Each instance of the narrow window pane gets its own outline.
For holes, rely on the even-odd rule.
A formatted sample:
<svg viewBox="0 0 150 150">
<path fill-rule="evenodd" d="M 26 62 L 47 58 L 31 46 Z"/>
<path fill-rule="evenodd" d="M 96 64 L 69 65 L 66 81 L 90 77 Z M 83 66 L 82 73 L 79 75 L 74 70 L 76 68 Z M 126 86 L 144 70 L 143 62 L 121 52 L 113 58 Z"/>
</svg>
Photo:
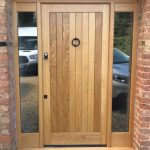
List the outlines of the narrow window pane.
<svg viewBox="0 0 150 150">
<path fill-rule="evenodd" d="M 18 41 L 19 59 L 19 63 L 20 83 L 20 89 L 21 117 L 21 129 L 22 133 L 29 133 L 38 132 L 38 81 L 38 59 L 37 38 L 37 32 L 36 13 L 30 12 L 19 12 L 18 15 Z"/>
<path fill-rule="evenodd" d="M 113 82 L 112 86 L 113 94 L 112 103 L 113 101 L 112 112 L 112 131 L 115 132 L 127 132 L 129 127 L 129 113 L 130 109 L 129 102 L 130 85 L 131 59 L 132 42 L 133 20 L 133 13 L 127 12 L 118 12 L 116 13 L 115 14 L 115 26 L 114 33 L 115 31 L 114 38 L 114 44 L 113 63 Z"/>
</svg>

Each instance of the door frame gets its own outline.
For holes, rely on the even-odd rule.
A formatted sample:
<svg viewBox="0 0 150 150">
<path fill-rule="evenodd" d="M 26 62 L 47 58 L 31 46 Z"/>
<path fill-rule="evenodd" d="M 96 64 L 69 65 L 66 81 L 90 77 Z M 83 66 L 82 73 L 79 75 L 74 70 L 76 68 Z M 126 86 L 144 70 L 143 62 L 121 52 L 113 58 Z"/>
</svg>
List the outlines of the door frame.
<svg viewBox="0 0 150 150">
<path fill-rule="evenodd" d="M 41 4 L 45 3 L 48 4 L 60 4 L 64 3 L 64 4 L 68 3 L 87 4 L 110 4 L 110 15 L 109 38 L 109 64 L 108 68 L 109 72 L 108 81 L 108 96 L 107 127 L 107 146 L 111 147 L 116 146 L 133 146 L 133 128 L 134 122 L 133 124 L 134 112 L 134 98 L 135 88 L 136 66 L 136 56 L 137 38 L 138 16 L 138 5 L 137 0 L 82 0 L 84 1 L 78 0 L 24 0 L 13 0 L 12 4 L 13 6 L 13 40 L 15 60 L 16 83 L 16 114 L 17 118 L 16 122 L 18 139 L 18 148 L 34 147 L 38 148 L 43 146 L 43 98 L 42 67 L 42 58 L 41 27 Z M 39 67 L 38 65 L 39 73 L 39 133 L 21 133 L 20 106 L 19 78 L 18 49 L 17 26 L 17 12 L 36 12 L 37 14 L 38 41 L 38 59 Z M 114 16 L 115 12 L 134 12 L 133 34 L 132 51 L 131 77 L 130 94 L 130 104 L 129 127 L 129 132 L 111 132 L 112 114 L 112 72 L 113 58 L 114 26 Z M 119 143 L 118 141 L 119 138 Z"/>
</svg>

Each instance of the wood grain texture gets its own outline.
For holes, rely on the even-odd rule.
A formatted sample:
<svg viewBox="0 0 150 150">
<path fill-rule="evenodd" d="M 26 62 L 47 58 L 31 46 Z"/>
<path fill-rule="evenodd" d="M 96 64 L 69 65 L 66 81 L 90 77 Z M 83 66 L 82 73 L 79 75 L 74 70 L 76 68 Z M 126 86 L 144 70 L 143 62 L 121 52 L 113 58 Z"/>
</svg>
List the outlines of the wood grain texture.
<svg viewBox="0 0 150 150">
<path fill-rule="evenodd" d="M 63 48 L 62 50 L 63 46 L 63 37 L 62 39 L 63 31 L 62 23 L 63 23 L 62 13 L 57 13 L 57 119 L 58 117 L 56 126 L 58 126 L 58 132 L 62 132 L 63 130 L 62 126 L 63 120 L 63 107 L 62 109 L 63 103 L 62 99 L 63 93 Z"/>
<path fill-rule="evenodd" d="M 49 48 L 50 44 L 49 37 L 49 14 L 50 10 L 49 7 L 42 7 L 43 4 L 41 2 L 49 3 L 58 4 L 62 3 L 66 4 L 67 3 L 66 7 L 61 9 L 57 10 L 57 6 L 56 4 L 54 9 L 53 5 L 53 11 L 57 12 L 61 11 L 61 13 L 57 14 L 57 30 L 59 30 L 59 33 L 57 33 L 57 41 L 59 45 L 57 43 L 57 55 L 61 56 L 63 57 L 62 51 L 58 51 L 63 48 L 62 43 L 61 43 L 63 39 L 59 37 L 63 31 L 61 21 L 58 16 L 62 16 L 62 11 L 66 12 L 65 8 L 69 6 L 68 2 L 73 4 L 71 7 L 67 9 L 68 13 L 71 9 L 76 12 L 76 6 L 79 6 L 78 9 L 81 13 L 85 11 L 86 13 L 91 12 L 98 12 L 97 10 L 105 14 L 107 12 L 103 8 L 104 5 L 98 5 L 98 3 L 104 4 L 109 3 L 114 4 L 116 11 L 131 11 L 138 12 L 134 9 L 133 5 L 135 5 L 137 1 L 135 0 L 81 0 L 38 0 L 13 0 L 14 14 L 15 15 L 14 20 L 14 34 L 15 60 L 16 69 L 15 69 L 18 75 L 18 61 L 17 30 L 17 11 L 30 12 L 37 11 L 36 4 L 38 1 L 38 11 L 42 10 L 42 14 L 38 22 L 38 25 L 41 20 L 41 28 L 39 24 L 39 29 L 40 27 L 42 31 L 41 38 L 41 43 L 42 41 L 41 48 L 43 53 L 47 51 L 49 54 Z M 50 83 L 49 85 L 50 79 L 50 68 L 49 61 L 42 61 L 44 62 L 39 61 L 39 63 L 43 63 L 41 69 L 43 72 L 43 88 L 42 90 L 43 94 L 48 94 L 48 98 L 47 101 L 40 101 L 41 106 L 39 109 L 43 107 L 43 111 L 44 115 L 42 113 L 43 119 L 39 120 L 44 123 L 44 134 L 42 141 L 44 141 L 44 144 L 49 144 L 50 138 L 51 138 L 50 129 Z M 84 122 L 88 118 L 84 118 L 83 116 L 86 116 L 86 103 L 83 103 L 85 101 L 84 96 L 86 97 L 85 90 L 86 89 L 85 85 L 86 75 L 86 71 L 83 73 L 83 69 L 86 65 L 86 60 L 87 59 L 83 60 L 84 52 L 82 52 L 82 90 L 81 95 L 82 93 L 82 131 L 86 131 L 87 126 Z M 64 115 L 64 110 L 61 104 L 62 100 L 62 94 L 61 94 L 63 86 L 61 79 L 62 73 L 61 66 L 57 67 L 58 72 L 57 77 L 56 91 L 57 101 L 61 105 L 57 105 L 57 117 L 59 114 L 59 118 Z M 20 133 L 20 117 L 17 117 L 18 137 L 19 142 L 17 143 L 22 143 L 20 147 L 37 147 L 38 140 L 34 138 L 32 140 L 32 144 L 30 138 L 31 140 L 32 135 L 28 134 L 27 135 Z M 75 97 L 72 95 L 75 95 L 75 90 L 74 85 L 70 83 L 69 89 L 72 85 L 72 94 L 69 95 L 70 100 L 72 99 L 72 103 L 70 102 L 69 115 L 70 115 L 69 119 L 70 125 L 70 131 L 74 131 L 75 127 L 74 123 L 75 117 L 75 109 L 73 105 Z M 112 141 L 112 145 L 115 146 L 119 144 L 122 146 L 129 145 L 129 136 L 123 133 L 117 134 L 119 133 L 113 133 Z M 16 82 L 17 88 L 16 93 L 18 101 L 17 102 L 17 116 L 20 116 L 19 107 L 20 109 L 19 100 L 19 83 L 18 76 L 16 76 Z M 134 95 L 134 91 L 135 65 L 136 61 L 133 61 L 132 66 L 133 71 L 132 76 L 132 81 L 131 100 Z M 95 149 L 108 150 L 106 149 L 113 150 L 130 150 L 133 148 L 122 148 L 68 148 L 71 149 Z M 74 64 L 75 62 L 74 58 L 75 52 L 73 48 L 73 52 L 70 56 L 69 60 L 74 61 L 70 63 Z M 136 49 L 136 32 L 134 32 L 133 45 L 133 49 Z M 64 127 L 61 124 L 61 119 L 59 124 L 57 121 L 58 130 L 62 132 Z M 113 33 L 111 32 L 114 30 L 110 30 L 110 39 L 111 39 L 109 43 L 111 43 L 110 48 L 112 48 Z M 112 58 L 110 50 L 109 51 L 109 66 L 111 69 L 112 65 L 111 62 Z M 74 68 L 70 68 L 70 75 L 74 75 L 75 73 Z M 82 49 L 84 49 L 84 41 L 86 41 L 85 36 L 83 30 L 83 45 Z M 138 30 L 137 29 L 137 21 L 134 22 L 134 31 Z M 111 7 L 111 18 L 113 18 L 114 10 Z M 135 60 L 136 56 L 135 51 L 132 55 L 133 60 Z M 132 132 L 132 122 L 130 122 L 130 135 Z M 110 141 L 112 140 L 109 132 L 107 135 Z M 75 76 L 69 78 L 69 82 L 72 80 L 71 79 L 75 80 Z M 131 120 L 133 116 L 133 108 L 130 115 Z M 111 113 L 108 113 L 108 121 L 111 117 Z M 94 112 L 94 125 L 96 117 L 95 119 L 96 109 Z M 87 7 L 81 3 L 89 3 Z M 82 29 L 86 31 L 86 24 Z M 70 36 L 73 34 L 70 27 Z M 107 26 L 107 21 L 102 24 Z M 43 134 L 40 130 L 40 138 Z M 133 105 L 133 101 L 131 101 L 131 108 Z M 137 19 L 136 12 L 134 19 Z M 103 40 L 103 43 L 108 44 L 107 42 Z M 104 15 L 106 19 L 109 15 Z M 111 27 L 113 23 L 113 19 L 110 25 Z M 56 63 L 61 63 L 61 59 Z M 111 74 L 109 74 L 109 78 L 112 78 Z M 111 93 L 107 95 L 111 98 Z M 100 112 L 104 115 L 104 110 Z M 111 125 L 111 120 L 107 124 Z M 94 4 L 92 8 L 90 3 Z M 106 127 L 104 122 L 103 128 Z M 112 105 L 108 101 L 108 105 Z M 94 126 L 94 130 L 98 128 Z M 57 88 L 61 86 L 62 83 L 62 88 Z M 15 3 L 16 1 L 22 3 Z M 94 108 L 96 103 L 94 101 Z M 71 51 L 71 45 L 70 47 L 70 53 Z M 40 84 L 42 83 L 40 78 Z M 40 148 L 34 148 L 37 150 Z M 54 149 L 60 149 L 59 147 Z M 71 19 L 70 17 L 70 22 L 72 22 Z M 96 90 L 93 94 L 95 95 Z M 26 141 L 30 140 L 29 143 Z M 112 71 L 109 69 L 110 73 Z M 40 109 L 40 114 L 42 111 Z M 73 84 L 75 81 L 72 81 Z M 107 116 L 102 117 L 106 118 Z M 40 40 L 39 38 L 38 44 Z M 105 45 L 105 49 L 107 48 Z M 57 60 L 59 57 L 57 56 Z M 30 150 L 33 148 L 29 148 Z M 83 18 L 84 20 L 84 13 Z M 62 64 L 63 68 L 63 62 Z"/>
<path fill-rule="evenodd" d="M 115 12 L 134 12 L 135 9 L 134 4 L 130 3 L 125 4 L 121 3 L 117 3 L 119 4 L 115 4 Z"/>
<path fill-rule="evenodd" d="M 95 44 L 95 13 L 89 13 L 89 76 L 88 83 L 89 81 L 88 88 L 88 131 L 91 132 L 93 131 L 94 127 L 94 60 Z"/>
<path fill-rule="evenodd" d="M 108 52 L 109 46 L 109 15 L 109 7 L 105 6 L 104 8 L 103 19 L 103 23 L 102 27 L 103 25 L 102 36 L 102 57 L 101 57 L 102 59 L 101 64 L 102 62 L 101 73 L 101 123 L 102 121 L 101 126 L 101 130 L 100 128 L 101 134 L 101 143 L 106 143 L 107 122 L 107 115 L 108 99 L 108 94 L 107 96 L 108 92 L 108 58 L 109 50 Z"/>
<path fill-rule="evenodd" d="M 42 23 L 41 16 L 42 16 L 40 3 L 37 3 L 37 25 L 38 33 L 37 37 L 38 41 L 37 44 L 38 42 L 38 67 L 39 83 L 39 146 L 37 147 L 43 147 L 43 79 L 42 81 L 43 77 L 43 74 L 42 69 L 43 71 L 42 64 L 42 37 L 41 39 L 42 31 L 41 33 L 42 29 Z"/>
<path fill-rule="evenodd" d="M 81 93 L 82 83 L 81 85 L 82 77 L 82 73 L 81 75 L 82 69 L 82 13 L 76 13 L 76 36 L 81 42 L 79 46 L 77 47 L 76 48 L 76 132 L 82 131 L 82 100 Z"/>
<path fill-rule="evenodd" d="M 112 78 L 113 70 L 112 72 L 113 68 L 113 57 L 114 41 L 114 20 L 115 16 L 114 18 L 115 12 L 114 14 L 115 4 L 113 3 L 111 3 L 110 10 L 110 24 L 109 29 L 110 27 L 109 36 L 109 67 L 108 71 L 109 69 L 108 75 L 109 73 L 108 78 L 108 101 L 107 108 L 108 112 L 107 117 L 108 118 L 107 121 L 107 145 L 110 146 L 111 146 L 111 141 L 112 137 L 110 136 L 112 131 Z"/>
<path fill-rule="evenodd" d="M 56 64 L 57 66 L 56 61 L 56 32 L 57 32 L 56 29 L 56 13 L 50 13 L 49 18 L 50 16 L 50 23 L 49 21 L 50 27 L 50 36 L 49 34 L 50 40 L 50 94 L 51 92 L 50 97 L 50 112 L 51 116 L 50 114 L 51 122 L 50 122 L 51 124 L 51 132 L 56 132 L 57 130 L 57 107 L 56 90 L 56 68 L 57 70 Z"/>
<path fill-rule="evenodd" d="M 51 131 L 50 116 L 50 93 L 51 95 L 50 90 L 50 63 L 49 59 L 47 61 L 43 61 L 42 67 L 43 71 L 43 94 L 47 94 L 48 95 L 48 99 L 45 101 L 43 98 L 43 114 L 45 115 L 43 115 L 44 129 L 43 127 L 44 132 L 44 136 L 43 138 L 44 144 L 48 144 L 50 140 L 50 134 L 46 134 L 49 133 Z M 47 13 L 48 9 L 44 8 L 46 9 L 42 9 L 42 18 L 41 16 L 42 22 L 42 53 L 44 54 L 46 51 L 50 57 L 50 44 L 49 33 L 50 35 L 49 30 L 50 26 L 49 25 L 49 13 Z M 46 18 L 48 19 L 45 19 Z"/>
<path fill-rule="evenodd" d="M 39 133 L 24 133 L 20 135 L 20 141 L 21 139 L 20 148 L 27 147 L 31 147 L 38 148 L 39 146 L 39 135 L 40 137 Z"/>
<path fill-rule="evenodd" d="M 17 8 L 16 3 L 13 2 L 12 4 L 13 10 L 12 14 L 13 20 L 13 32 L 16 34 L 13 34 L 13 42 L 14 56 L 15 62 L 14 60 L 15 71 L 14 69 L 15 73 L 15 87 L 16 103 L 15 101 L 16 109 L 16 130 L 18 138 L 18 147 L 21 147 L 21 141 L 22 143 L 21 138 L 21 112 L 20 105 L 21 107 L 20 96 L 20 86 L 19 71 L 19 60 L 18 55 L 19 57 L 18 42 L 18 38 L 17 31 L 18 33 L 17 22 L 18 24 L 17 20 L 18 20 L 17 16 L 18 16 L 17 12 Z"/>
<path fill-rule="evenodd" d="M 76 110 L 76 102 L 75 104 L 76 100 L 76 53 L 75 48 L 72 44 L 72 39 L 76 36 L 75 29 L 75 13 L 70 13 L 70 42 L 69 40 L 70 44 L 70 58 L 69 56 L 70 60 L 70 71 L 69 82 L 70 84 L 69 91 L 70 89 L 69 94 L 70 105 L 69 110 L 70 108 L 69 115 L 70 115 L 69 119 L 70 125 L 69 123 L 70 128 L 70 132 L 75 132 L 76 128 L 75 125 L 76 127 L 76 115 L 75 117 L 76 113 L 75 114 Z"/>
<path fill-rule="evenodd" d="M 61 124 L 64 132 L 70 131 L 69 130 L 69 13 L 63 13 L 63 80 L 62 82 L 63 86 L 62 91 L 63 89 L 62 102 L 63 102 L 62 105 L 63 112 L 61 113 L 63 113 L 62 116 L 63 114 L 62 122 Z"/>
<path fill-rule="evenodd" d="M 114 146 L 122 147 L 129 146 L 130 145 L 130 141 L 129 134 L 128 132 L 119 132 L 121 133 L 117 132 L 113 132 L 115 133 L 112 133 L 112 137 L 111 144 L 112 148 Z"/>
<path fill-rule="evenodd" d="M 135 3 L 134 6 L 133 28 L 133 35 L 132 50 L 132 56 L 131 60 L 132 58 L 131 71 L 131 79 L 130 84 L 131 82 L 130 89 L 130 102 L 129 106 L 130 104 L 129 125 L 129 134 L 130 142 L 130 146 L 133 146 L 133 140 L 134 134 L 133 136 L 134 122 L 134 114 L 135 116 L 134 107 L 135 101 L 134 101 L 136 85 L 136 72 L 137 56 L 137 52 L 134 50 L 137 49 L 137 43 L 138 39 L 137 41 L 138 35 L 137 37 L 138 31 L 138 3 Z"/>
<path fill-rule="evenodd" d="M 86 148 L 82 147 L 77 147 L 79 148 L 72 147 L 74 148 L 67 148 L 67 150 L 134 150 L 134 148 L 130 147 L 84 147 Z M 25 148 L 21 149 L 18 150 L 66 150 L 66 148 L 49 148 L 51 149 L 47 148 Z"/>
<path fill-rule="evenodd" d="M 82 35 L 83 33 L 82 38 L 83 36 L 82 43 L 82 130 L 83 132 L 87 132 L 88 130 L 88 67 L 89 51 L 89 43 L 88 45 L 89 39 L 89 14 L 87 13 L 83 13 L 83 24 L 82 28 L 83 32 Z"/>
<path fill-rule="evenodd" d="M 36 12 L 37 10 L 37 8 L 36 3 L 17 3 L 16 8 L 17 11 L 20 12 Z"/>
<path fill-rule="evenodd" d="M 100 9 L 101 13 L 89 12 L 81 5 L 80 11 L 83 9 L 83 12 L 56 12 L 64 7 L 64 11 L 69 10 L 70 5 L 66 6 L 62 5 L 62 8 L 61 8 L 59 4 L 59 8 L 53 8 L 51 13 L 51 7 L 47 7 L 47 5 L 44 5 L 45 11 L 49 12 L 50 18 L 53 22 L 49 27 L 49 37 L 50 51 L 51 58 L 50 59 L 50 86 L 51 90 L 50 95 L 51 109 L 51 128 L 55 128 L 52 130 L 46 130 L 49 135 L 46 139 L 46 144 L 63 144 L 60 142 L 71 144 L 86 144 L 84 143 L 90 144 L 97 140 L 97 144 L 101 143 L 100 139 L 104 139 L 104 131 L 103 133 L 103 137 L 101 137 L 100 127 L 103 122 L 100 122 L 101 116 L 106 117 L 105 112 L 107 111 L 102 111 L 103 114 L 100 113 L 101 109 L 101 80 L 102 78 L 101 73 L 102 53 L 101 55 L 102 47 L 106 51 L 103 55 L 106 57 L 107 49 L 106 45 L 108 41 L 102 38 L 102 33 L 106 32 L 107 24 L 107 18 L 104 24 L 102 14 L 109 14 L 101 10 L 105 9 L 106 5 L 103 5 Z M 74 47 L 71 42 L 74 37 L 79 38 L 81 44 L 77 47 Z M 56 116 L 54 121 L 52 124 L 52 117 Z M 85 132 L 92 136 L 84 136 Z M 52 13 L 55 16 L 53 20 L 51 18 Z M 106 26 L 103 32 L 102 24 Z M 99 133 L 95 140 L 95 133 Z M 93 12 L 95 8 L 100 8 L 94 5 Z M 104 76 L 103 79 L 106 78 L 107 71 Z M 104 97 L 108 94 L 105 92 Z M 102 44 L 102 40 L 103 40 L 105 44 Z"/>
<path fill-rule="evenodd" d="M 100 131 L 100 113 L 101 97 L 101 64 L 102 42 L 102 34 L 99 33 L 102 33 L 102 24 L 103 14 L 101 13 L 96 13 L 96 23 L 95 27 L 96 25 L 95 38 L 95 51 L 94 68 L 94 131 Z"/>
<path fill-rule="evenodd" d="M 90 144 L 99 144 L 99 132 L 67 132 L 69 133 L 64 132 L 66 133 L 52 133 L 51 135 L 51 139 L 52 143 L 57 144 L 55 145 L 60 144 L 64 145 L 69 144 L 89 144 L 90 141 Z"/>
<path fill-rule="evenodd" d="M 138 1 L 136 0 L 11 0 L 14 2 L 19 2 L 30 3 L 28 2 L 32 3 L 30 2 L 34 3 L 38 2 L 43 3 L 53 3 L 57 4 L 55 3 L 59 4 L 61 3 L 66 4 L 71 3 L 76 4 L 74 3 L 80 4 L 78 3 L 82 4 L 86 4 L 88 3 L 93 4 L 97 3 L 96 4 L 100 3 L 101 4 L 105 3 L 104 4 L 113 2 L 116 3 L 135 3 Z"/>
</svg>

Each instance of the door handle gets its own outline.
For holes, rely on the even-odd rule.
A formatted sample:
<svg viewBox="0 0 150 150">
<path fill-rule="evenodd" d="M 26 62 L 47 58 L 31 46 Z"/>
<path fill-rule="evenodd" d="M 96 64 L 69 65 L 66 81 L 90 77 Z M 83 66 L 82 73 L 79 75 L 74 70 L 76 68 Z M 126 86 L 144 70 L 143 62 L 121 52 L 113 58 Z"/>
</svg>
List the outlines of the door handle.
<svg viewBox="0 0 150 150">
<path fill-rule="evenodd" d="M 80 40 L 78 38 L 74 38 L 72 41 L 72 45 L 75 47 L 78 47 L 80 44 Z"/>
<path fill-rule="evenodd" d="M 44 52 L 44 60 L 47 60 L 48 58 L 48 53 L 46 52 Z"/>
</svg>

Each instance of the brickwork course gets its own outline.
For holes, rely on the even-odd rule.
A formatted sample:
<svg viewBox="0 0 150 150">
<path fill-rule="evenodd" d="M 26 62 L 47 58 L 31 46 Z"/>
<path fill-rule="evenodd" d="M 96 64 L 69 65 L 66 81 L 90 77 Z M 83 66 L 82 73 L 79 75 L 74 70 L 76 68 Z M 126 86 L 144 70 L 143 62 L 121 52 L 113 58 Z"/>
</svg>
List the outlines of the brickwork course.
<svg viewBox="0 0 150 150">
<path fill-rule="evenodd" d="M 137 74 L 136 83 L 135 109 L 134 130 L 134 143 L 135 149 L 142 150 L 150 150 L 150 0 L 141 0 L 139 4 L 139 32 L 138 39 L 137 58 L 137 67 L 136 76 Z"/>
<path fill-rule="evenodd" d="M 11 0 L 0 0 L 0 44 L 1 42 L 0 51 L 0 150 L 15 150 L 16 148 L 16 142 L 15 119 L 15 104 L 14 79 L 14 65 L 12 42 L 12 15 Z"/>
</svg>

